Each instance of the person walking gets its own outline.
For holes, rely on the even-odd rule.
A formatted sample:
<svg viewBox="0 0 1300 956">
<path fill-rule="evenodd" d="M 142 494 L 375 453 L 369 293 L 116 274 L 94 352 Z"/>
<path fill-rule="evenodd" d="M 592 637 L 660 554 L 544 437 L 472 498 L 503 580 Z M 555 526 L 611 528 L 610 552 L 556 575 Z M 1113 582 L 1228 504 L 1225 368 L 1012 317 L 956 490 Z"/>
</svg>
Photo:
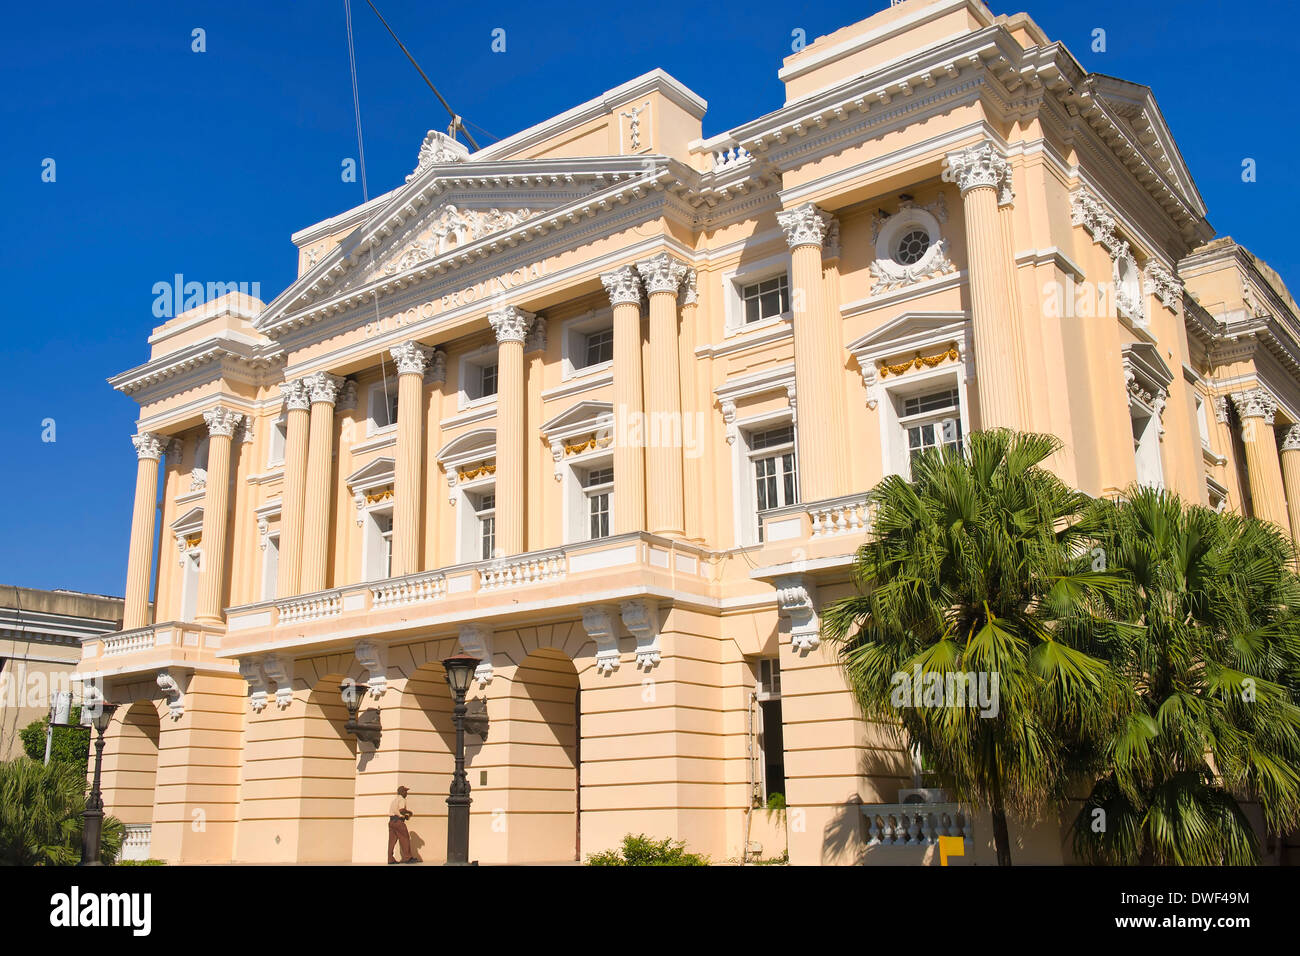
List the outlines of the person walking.
<svg viewBox="0 0 1300 956">
<path fill-rule="evenodd" d="M 400 862 L 393 858 L 393 848 L 399 844 L 402 854 L 401 863 L 414 863 L 418 862 L 411 852 L 409 831 L 406 822 L 414 815 L 406 808 L 405 803 L 409 790 L 404 786 L 399 786 L 396 791 L 397 795 L 390 804 L 389 825 L 388 864 L 395 864 Z"/>
</svg>

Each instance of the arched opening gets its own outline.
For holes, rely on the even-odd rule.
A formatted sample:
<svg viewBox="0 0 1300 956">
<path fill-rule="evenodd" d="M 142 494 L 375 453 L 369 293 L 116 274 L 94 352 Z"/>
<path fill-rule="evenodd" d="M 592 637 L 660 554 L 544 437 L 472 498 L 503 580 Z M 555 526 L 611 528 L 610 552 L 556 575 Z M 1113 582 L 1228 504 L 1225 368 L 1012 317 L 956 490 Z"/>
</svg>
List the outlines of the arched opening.
<svg viewBox="0 0 1300 956">
<path fill-rule="evenodd" d="M 567 654 L 553 648 L 542 648 L 527 655 L 516 671 L 511 713 L 512 744 L 511 749 L 511 862 L 580 860 L 581 848 L 578 799 L 580 768 L 579 735 L 579 681 L 576 669 Z"/>
<path fill-rule="evenodd" d="M 298 856 L 300 862 L 346 862 L 352 860 L 355 781 L 357 754 L 356 739 L 344 729 L 348 713 L 339 690 L 343 675 L 327 676 L 316 683 L 307 697 L 302 741 L 300 826 Z"/>
<path fill-rule="evenodd" d="M 131 704 L 122 718 L 111 757 L 105 754 L 104 775 L 112 780 L 111 788 L 106 786 L 104 795 L 107 812 L 121 819 L 127 829 L 121 858 L 131 860 L 149 859 L 154 818 L 160 734 L 160 721 L 157 704 L 149 700 L 139 700 Z"/>
</svg>

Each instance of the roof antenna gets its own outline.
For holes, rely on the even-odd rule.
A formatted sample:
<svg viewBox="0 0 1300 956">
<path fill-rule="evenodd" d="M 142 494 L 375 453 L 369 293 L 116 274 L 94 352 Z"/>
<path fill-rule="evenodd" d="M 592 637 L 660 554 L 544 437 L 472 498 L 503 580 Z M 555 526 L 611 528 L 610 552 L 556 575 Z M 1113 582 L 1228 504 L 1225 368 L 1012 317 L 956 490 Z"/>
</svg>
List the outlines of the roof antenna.
<svg viewBox="0 0 1300 956">
<path fill-rule="evenodd" d="M 448 133 L 454 140 L 457 128 L 463 133 L 473 149 L 478 150 L 479 146 L 465 127 L 459 115 L 454 112 L 446 100 L 439 92 L 405 46 L 382 16 L 371 0 L 365 0 L 376 15 L 402 51 L 452 118 Z"/>
</svg>

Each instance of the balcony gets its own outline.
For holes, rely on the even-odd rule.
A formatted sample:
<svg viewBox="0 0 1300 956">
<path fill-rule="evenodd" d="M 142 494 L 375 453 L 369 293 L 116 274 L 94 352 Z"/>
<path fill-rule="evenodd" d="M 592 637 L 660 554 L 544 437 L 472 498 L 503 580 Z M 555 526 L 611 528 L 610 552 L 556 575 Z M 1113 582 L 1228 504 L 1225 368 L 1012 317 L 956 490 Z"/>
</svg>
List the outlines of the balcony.
<svg viewBox="0 0 1300 956">
<path fill-rule="evenodd" d="M 716 554 L 689 543 L 639 532 L 387 579 L 351 584 L 315 593 L 228 608 L 226 633 L 219 656 L 227 660 L 251 653 L 296 646 L 324 648 L 333 643 L 343 645 L 357 638 L 447 629 L 469 621 L 495 621 L 506 627 L 512 619 L 535 618 L 540 610 L 572 615 L 587 604 L 614 602 L 639 596 L 672 595 L 683 601 L 695 594 L 703 605 L 717 602 Z"/>
<path fill-rule="evenodd" d="M 222 646 L 225 629 L 190 622 L 170 621 L 125 631 L 96 635 L 82 641 L 82 660 L 77 668 L 81 675 L 94 674 L 109 677 L 161 670 L 169 667 L 229 670 L 233 665 L 217 660 L 216 653 Z"/>
<path fill-rule="evenodd" d="M 766 511 L 760 515 L 763 541 L 755 560 L 759 566 L 749 575 L 756 580 L 773 581 L 781 577 L 850 566 L 859 547 L 867 541 L 871 518 L 868 495 L 861 493 L 836 498 L 791 505 Z"/>
<path fill-rule="evenodd" d="M 151 848 L 151 824 L 125 824 L 124 828 L 125 832 L 120 858 L 127 861 L 141 861 L 148 860 Z"/>
<path fill-rule="evenodd" d="M 973 829 L 970 814 L 956 803 L 867 804 L 863 808 L 867 846 L 922 847 L 936 844 L 939 836 L 962 837 L 965 846 L 971 847 L 973 839 Z"/>
</svg>

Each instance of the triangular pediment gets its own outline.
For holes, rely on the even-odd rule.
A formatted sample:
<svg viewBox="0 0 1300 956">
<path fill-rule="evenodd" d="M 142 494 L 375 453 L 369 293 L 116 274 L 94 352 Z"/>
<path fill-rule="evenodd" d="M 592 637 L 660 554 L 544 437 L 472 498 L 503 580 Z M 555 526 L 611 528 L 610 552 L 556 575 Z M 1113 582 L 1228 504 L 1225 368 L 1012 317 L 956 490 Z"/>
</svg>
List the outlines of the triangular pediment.
<svg viewBox="0 0 1300 956">
<path fill-rule="evenodd" d="M 274 330 L 282 320 L 322 304 L 375 291 L 383 295 L 416 281 L 437 276 L 585 220 L 649 191 L 659 172 L 674 161 L 658 156 L 509 160 L 433 164 L 419 171 L 263 311 L 254 324 L 259 331 Z"/>
<path fill-rule="evenodd" d="M 612 421 L 613 407 L 611 403 L 584 399 L 542 425 L 540 429 L 544 437 L 560 439 L 565 438 L 577 433 L 596 430 Z"/>
<path fill-rule="evenodd" d="M 170 527 L 173 535 L 180 536 L 200 533 L 202 529 L 204 509 L 201 505 L 188 511 L 172 523 Z"/>
<path fill-rule="evenodd" d="M 377 486 L 393 482 L 395 471 L 395 462 L 393 458 L 387 457 L 381 457 L 375 459 L 358 469 L 346 478 L 346 485 L 354 492 L 365 491 Z"/>
<path fill-rule="evenodd" d="M 864 368 L 873 361 L 890 358 L 929 346 L 954 341 L 960 344 L 963 352 L 967 334 L 968 317 L 962 312 L 908 312 L 900 315 L 861 337 L 849 345 L 849 350 Z"/>
</svg>

